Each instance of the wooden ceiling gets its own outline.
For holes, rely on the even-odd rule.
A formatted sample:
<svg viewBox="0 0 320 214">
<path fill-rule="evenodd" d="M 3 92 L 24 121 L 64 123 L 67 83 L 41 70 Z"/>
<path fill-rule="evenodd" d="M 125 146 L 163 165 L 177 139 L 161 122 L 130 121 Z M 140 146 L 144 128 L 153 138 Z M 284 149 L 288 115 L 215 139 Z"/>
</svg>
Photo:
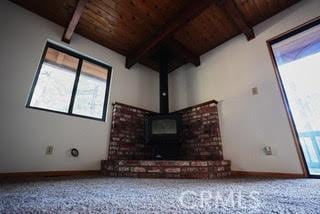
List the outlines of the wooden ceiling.
<svg viewBox="0 0 320 214">
<path fill-rule="evenodd" d="M 300 0 L 46 0 L 9 0 L 19 5 L 66 28 L 62 41 L 69 42 L 74 31 L 79 34 L 127 57 L 126 67 L 130 68 L 136 63 L 140 63 L 159 72 L 159 65 L 157 51 L 165 49 L 170 56 L 169 71 L 172 71 L 187 63 L 191 63 L 197 66 L 201 63 L 199 56 L 243 32 L 249 41 L 255 37 L 252 27 L 258 24 L 299 1 Z"/>
</svg>

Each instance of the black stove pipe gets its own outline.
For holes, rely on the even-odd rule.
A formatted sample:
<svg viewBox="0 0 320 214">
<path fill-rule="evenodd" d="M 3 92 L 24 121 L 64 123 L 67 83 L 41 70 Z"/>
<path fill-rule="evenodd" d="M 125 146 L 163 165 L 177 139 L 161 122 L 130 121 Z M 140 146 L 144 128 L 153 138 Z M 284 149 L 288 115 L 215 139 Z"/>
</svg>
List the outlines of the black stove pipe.
<svg viewBox="0 0 320 214">
<path fill-rule="evenodd" d="M 159 84 L 160 88 L 160 113 L 163 114 L 168 114 L 169 112 L 168 90 L 168 57 L 167 53 L 163 52 L 160 56 L 160 80 Z"/>
</svg>

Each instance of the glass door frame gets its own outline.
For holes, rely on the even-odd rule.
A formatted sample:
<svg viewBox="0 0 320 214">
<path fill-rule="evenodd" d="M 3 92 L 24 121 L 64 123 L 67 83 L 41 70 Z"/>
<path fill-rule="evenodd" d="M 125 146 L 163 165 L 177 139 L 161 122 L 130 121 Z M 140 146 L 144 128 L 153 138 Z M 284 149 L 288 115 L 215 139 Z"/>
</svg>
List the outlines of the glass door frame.
<svg viewBox="0 0 320 214">
<path fill-rule="evenodd" d="M 266 41 L 271 58 L 275 73 L 277 81 L 280 91 L 283 102 L 286 112 L 290 126 L 296 148 L 303 171 L 303 173 L 305 177 L 314 178 L 320 178 L 320 175 L 311 175 L 309 170 L 307 164 L 302 148 L 299 137 L 293 117 L 291 111 L 290 107 L 286 93 L 280 74 L 276 60 L 273 52 L 272 45 L 291 37 L 302 32 L 320 24 L 320 17 L 316 17 L 316 18 L 309 21 L 299 26 L 279 35 L 270 39 Z"/>
</svg>

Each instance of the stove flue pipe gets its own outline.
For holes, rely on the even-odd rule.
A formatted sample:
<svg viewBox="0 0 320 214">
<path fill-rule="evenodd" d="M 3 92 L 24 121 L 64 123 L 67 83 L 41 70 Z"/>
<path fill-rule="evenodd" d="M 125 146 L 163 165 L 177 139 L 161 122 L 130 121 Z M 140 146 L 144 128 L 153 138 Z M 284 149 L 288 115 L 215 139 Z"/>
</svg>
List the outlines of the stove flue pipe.
<svg viewBox="0 0 320 214">
<path fill-rule="evenodd" d="M 159 80 L 160 80 L 159 84 L 160 88 L 160 113 L 163 114 L 168 114 L 169 112 L 168 90 L 168 56 L 166 52 L 162 52 L 162 53 L 160 56 L 160 76 Z"/>
</svg>

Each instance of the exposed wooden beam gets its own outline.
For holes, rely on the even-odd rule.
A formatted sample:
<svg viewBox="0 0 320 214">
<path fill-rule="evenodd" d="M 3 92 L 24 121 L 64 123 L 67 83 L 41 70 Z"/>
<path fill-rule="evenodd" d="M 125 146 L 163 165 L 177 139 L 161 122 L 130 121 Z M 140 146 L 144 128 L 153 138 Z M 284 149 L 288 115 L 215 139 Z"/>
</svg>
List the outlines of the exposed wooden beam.
<svg viewBox="0 0 320 214">
<path fill-rule="evenodd" d="M 246 22 L 242 14 L 238 8 L 234 0 L 225 0 L 220 4 L 222 4 L 228 16 L 232 19 L 235 24 L 245 35 L 248 41 L 249 41 L 255 38 L 255 35 L 253 30 Z"/>
<path fill-rule="evenodd" d="M 187 61 L 191 63 L 196 66 L 199 66 L 200 64 L 200 57 L 196 55 L 193 53 L 182 44 L 178 41 L 177 40 L 172 38 L 165 42 L 172 52 L 173 51 L 178 57 L 180 56 Z"/>
<path fill-rule="evenodd" d="M 188 62 L 182 61 L 178 61 L 180 62 L 172 62 L 174 63 L 170 62 L 169 63 L 168 73 L 170 73 L 174 71 L 180 67 L 186 64 Z"/>
<path fill-rule="evenodd" d="M 73 15 L 69 23 L 67 28 L 65 30 L 63 35 L 62 40 L 63 41 L 70 44 L 71 38 L 74 32 L 82 14 L 86 4 L 87 4 L 88 0 L 78 0 L 76 7 L 73 13 Z"/>
<path fill-rule="evenodd" d="M 199 15 L 212 4 L 215 0 L 192 0 L 190 4 L 182 11 L 170 21 L 164 25 L 164 27 L 157 32 L 154 36 L 126 58 L 126 68 L 130 68 L 140 60 L 144 56 L 148 54 L 151 50 L 157 46 L 163 41 L 167 39 L 172 36 L 172 34 L 183 27 L 190 21 Z"/>
</svg>

